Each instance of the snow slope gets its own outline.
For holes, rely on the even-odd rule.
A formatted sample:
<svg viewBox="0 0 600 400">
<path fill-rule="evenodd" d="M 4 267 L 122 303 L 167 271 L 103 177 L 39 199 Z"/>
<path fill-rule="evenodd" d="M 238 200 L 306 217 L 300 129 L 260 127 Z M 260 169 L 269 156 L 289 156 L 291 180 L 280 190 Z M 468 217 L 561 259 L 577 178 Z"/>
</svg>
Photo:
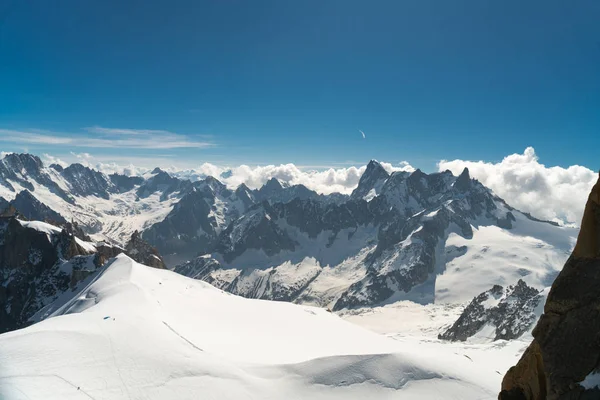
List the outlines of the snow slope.
<svg viewBox="0 0 600 400">
<path fill-rule="evenodd" d="M 36 181 L 31 179 L 30 183 L 33 188 L 32 194 L 41 202 L 64 217 L 67 221 L 74 221 L 86 227 L 88 231 L 96 233 L 93 237 L 97 240 L 109 239 L 120 244 L 125 243 L 134 231 L 141 231 L 164 219 L 179 199 L 178 192 L 165 199 L 161 199 L 161 193 L 157 192 L 145 197 L 140 197 L 136 195 L 135 189 L 122 193 L 114 193 L 107 199 L 93 195 L 85 196 L 74 196 L 74 202 L 69 202 Z M 27 188 L 14 181 L 7 180 L 16 189 L 12 192 L 0 184 L 0 197 L 9 201 L 13 199 L 17 193 Z M 53 180 L 68 193 L 70 189 L 68 185 L 60 175 L 51 173 Z M 52 168 L 44 168 L 44 172 L 51 172 Z"/>
<path fill-rule="evenodd" d="M 486 364 L 478 365 L 450 347 L 433 349 L 384 337 L 345 321 L 322 309 L 285 303 L 241 298 L 221 291 L 203 282 L 187 278 L 169 271 L 148 268 L 121 254 L 86 288 L 49 318 L 28 328 L 0 335 L 0 399 L 346 399 L 408 399 L 417 398 L 492 399 L 496 397 L 499 378 L 493 367 Z"/>
<path fill-rule="evenodd" d="M 398 342 L 402 348 L 416 348 L 424 354 L 438 354 L 440 359 L 446 359 L 447 354 L 458 355 L 485 373 L 486 379 L 496 382 L 492 386 L 496 391 L 492 398 L 496 399 L 501 386 L 502 379 L 508 369 L 516 364 L 527 347 L 533 339 L 531 332 L 535 324 L 530 327 L 529 331 L 518 338 L 509 341 L 505 340 L 494 340 L 493 332 L 485 327 L 476 335 L 470 338 L 465 342 L 454 342 L 439 340 L 437 336 L 448 328 L 458 319 L 465 305 L 453 304 L 433 304 L 423 305 L 408 301 L 401 301 L 385 306 L 342 311 L 338 313 L 343 319 L 386 336 Z M 538 317 L 543 310 L 544 298 L 535 313 Z M 442 396 L 434 397 L 430 398 L 450 398 Z M 482 399 L 489 398 L 483 395 Z"/>
<path fill-rule="evenodd" d="M 435 303 L 460 303 L 471 300 L 475 296 L 496 284 L 503 286 L 513 285 L 521 278 L 529 285 L 541 289 L 551 285 L 575 245 L 578 229 L 570 227 L 559 227 L 549 224 L 532 221 L 519 212 L 514 212 L 516 220 L 511 231 L 494 226 L 473 226 L 473 237 L 468 239 L 451 232 L 446 241 L 444 264 L 440 265 L 435 282 Z"/>
</svg>

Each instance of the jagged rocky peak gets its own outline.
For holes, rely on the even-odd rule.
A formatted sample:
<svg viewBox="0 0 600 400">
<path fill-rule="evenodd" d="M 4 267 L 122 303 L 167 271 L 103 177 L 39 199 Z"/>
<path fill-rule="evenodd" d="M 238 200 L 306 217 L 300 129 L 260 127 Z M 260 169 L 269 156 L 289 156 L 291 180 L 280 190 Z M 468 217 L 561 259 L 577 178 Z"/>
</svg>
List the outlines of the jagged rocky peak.
<svg viewBox="0 0 600 400">
<path fill-rule="evenodd" d="M 588 399 L 600 399 L 600 391 L 597 387 L 600 355 L 600 240 L 599 236 L 600 222 L 600 180 L 593 188 L 586 205 L 576 246 L 573 252 L 551 287 L 544 307 L 544 311 L 532 333 L 535 338 L 517 364 L 508 370 L 502 382 L 502 390 L 499 396 L 500 400 L 521 399 L 529 400 Z M 586 383 L 595 381 L 595 384 Z"/>
<path fill-rule="evenodd" d="M 55 163 L 54 163 L 49 166 L 49 167 L 60 173 L 61 172 L 65 169 L 60 165 Z"/>
<path fill-rule="evenodd" d="M 131 176 L 123 175 L 116 173 L 114 173 L 108 176 L 115 187 L 117 192 L 125 192 L 131 190 L 136 186 L 144 183 L 144 178 L 140 176 Z"/>
<path fill-rule="evenodd" d="M 145 198 L 157 192 L 161 193 L 160 201 L 162 201 L 168 198 L 173 192 L 186 192 L 193 186 L 189 180 L 181 180 L 176 177 L 171 176 L 170 174 L 162 170 L 155 168 L 154 172 L 158 169 L 158 172 L 153 176 L 149 178 L 141 185 L 137 189 L 136 193 L 140 198 Z"/>
<path fill-rule="evenodd" d="M 162 269 L 166 268 L 164 261 L 156 248 L 152 246 L 142 238 L 139 232 L 135 231 L 131 236 L 131 237 L 125 248 L 127 255 L 136 261 L 142 264 L 155 268 Z"/>
<path fill-rule="evenodd" d="M 252 190 L 248 188 L 247 184 L 242 183 L 236 188 L 235 193 L 235 194 L 240 201 L 242 201 L 243 205 L 247 208 L 248 208 L 253 204 L 256 202 L 255 197 Z"/>
<path fill-rule="evenodd" d="M 259 190 L 259 192 L 262 198 L 265 198 L 272 195 L 277 192 L 282 190 L 284 187 L 281 183 L 277 178 L 271 177 Z"/>
<path fill-rule="evenodd" d="M 252 196 L 252 191 L 245 183 L 241 183 L 236 189 L 235 191 L 238 195 L 244 193 L 249 197 Z"/>
<path fill-rule="evenodd" d="M 361 177 L 357 187 L 352 191 L 351 197 L 356 198 L 363 198 L 370 200 L 381 192 L 383 185 L 390 175 L 383 167 L 380 163 L 372 159 L 368 164 L 365 171 Z"/>
<path fill-rule="evenodd" d="M 454 188 L 458 190 L 463 192 L 469 190 L 471 187 L 471 179 L 470 174 L 468 168 L 465 167 L 461 174 L 459 175 L 454 184 Z"/>
<path fill-rule="evenodd" d="M 542 298 L 540 291 L 527 285 L 523 280 L 519 280 L 516 285 L 505 288 L 499 285 L 494 285 L 491 289 L 476 296 L 461 314 L 455 323 L 444 332 L 439 335 L 439 339 L 454 341 L 465 341 L 469 338 L 481 333 L 486 326 L 494 331 L 485 339 L 496 340 L 511 340 L 519 337 L 529 330 L 537 318 L 535 311 Z"/>
<path fill-rule="evenodd" d="M 73 200 L 52 178 L 48 172 L 44 167 L 43 162 L 36 156 L 29 154 L 22 154 L 10 153 L 0 160 L 0 185 L 4 186 L 13 192 L 17 192 L 17 188 L 10 182 L 17 183 L 22 187 L 30 191 L 36 191 L 33 182 L 46 187 L 49 191 L 57 195 L 67 202 L 72 204 Z"/>
<path fill-rule="evenodd" d="M 151 172 L 151 174 L 158 174 L 162 172 L 165 172 L 159 167 L 155 167 Z"/>
<path fill-rule="evenodd" d="M 198 188 L 198 189 L 206 191 L 210 191 L 214 195 L 218 195 L 227 190 L 226 184 L 225 185 L 217 179 L 212 176 L 208 176 L 202 180 L 195 183 L 194 187 Z"/>
<path fill-rule="evenodd" d="M 73 194 L 80 196 L 89 196 L 93 195 L 107 199 L 109 198 L 109 191 L 113 185 L 112 181 L 103 173 L 90 168 L 79 163 L 75 163 L 63 169 L 61 175 L 70 183 L 72 195 Z"/>
<path fill-rule="evenodd" d="M 34 155 L 27 153 L 11 153 L 4 156 L 3 162 L 14 171 L 24 171 L 28 173 L 37 172 L 44 167 L 43 163 L 40 158 Z"/>
</svg>

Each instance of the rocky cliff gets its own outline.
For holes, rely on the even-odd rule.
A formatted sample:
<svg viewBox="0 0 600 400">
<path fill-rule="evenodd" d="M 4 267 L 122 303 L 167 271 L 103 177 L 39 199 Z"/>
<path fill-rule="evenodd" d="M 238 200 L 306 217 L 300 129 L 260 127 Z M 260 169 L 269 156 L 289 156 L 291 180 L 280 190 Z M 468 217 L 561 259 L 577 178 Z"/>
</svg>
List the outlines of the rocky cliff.
<svg viewBox="0 0 600 400">
<path fill-rule="evenodd" d="M 503 380 L 499 400 L 517 399 L 535 400 L 548 399 L 600 399 L 600 392 L 593 382 L 598 380 L 594 378 L 600 366 L 600 180 L 592 190 L 586 206 L 577 243 L 571 256 L 551 287 L 542 315 L 533 331 L 534 340 L 527 349 L 518 363 L 508 371 Z"/>
<path fill-rule="evenodd" d="M 439 340 L 464 341 L 473 336 L 484 333 L 492 340 L 511 340 L 519 337 L 531 327 L 537 318 L 535 310 L 543 295 L 536 289 L 527 285 L 523 280 L 519 280 L 516 285 L 512 285 L 506 288 L 496 284 L 489 290 L 475 297 L 452 326 L 438 336 Z M 489 332 L 483 330 L 487 327 Z"/>
</svg>

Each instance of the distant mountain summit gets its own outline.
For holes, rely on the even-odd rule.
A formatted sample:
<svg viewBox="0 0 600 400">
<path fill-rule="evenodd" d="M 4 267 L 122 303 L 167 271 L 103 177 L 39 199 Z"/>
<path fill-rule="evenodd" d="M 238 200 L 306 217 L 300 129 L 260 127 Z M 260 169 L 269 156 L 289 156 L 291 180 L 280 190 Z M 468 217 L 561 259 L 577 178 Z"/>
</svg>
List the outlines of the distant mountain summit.
<svg viewBox="0 0 600 400">
<path fill-rule="evenodd" d="M 389 177 L 389 173 L 382 167 L 380 163 L 372 159 L 368 164 L 365 171 L 361 177 L 358 186 L 352 191 L 351 197 L 354 198 L 370 200 L 376 196 L 379 195 L 384 184 Z"/>
</svg>

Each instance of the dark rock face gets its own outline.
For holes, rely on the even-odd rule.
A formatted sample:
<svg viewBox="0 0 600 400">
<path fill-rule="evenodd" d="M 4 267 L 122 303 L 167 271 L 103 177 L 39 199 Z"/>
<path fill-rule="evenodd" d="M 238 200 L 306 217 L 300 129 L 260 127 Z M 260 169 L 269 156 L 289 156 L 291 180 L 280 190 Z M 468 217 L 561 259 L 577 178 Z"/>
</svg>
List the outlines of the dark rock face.
<svg viewBox="0 0 600 400">
<path fill-rule="evenodd" d="M 235 221 L 229 225 L 227 229 L 221 234 L 215 247 L 215 251 L 219 252 L 228 263 L 249 249 L 258 249 L 263 250 L 269 257 L 281 251 L 295 249 L 295 243 L 284 230 L 280 229 L 274 220 L 274 210 L 267 202 L 263 202 L 252 209 Z"/>
<path fill-rule="evenodd" d="M 242 295 L 246 297 L 279 301 L 295 301 L 314 279 L 319 275 L 320 271 L 314 270 L 309 274 L 304 275 L 302 280 L 290 282 L 280 276 L 280 272 L 275 268 L 269 268 L 264 270 L 244 271 L 232 271 L 238 273 L 234 279 L 223 279 L 217 274 L 211 274 L 214 272 L 222 269 L 222 265 L 216 260 L 207 255 L 196 258 L 178 266 L 173 271 L 195 279 L 203 280 L 218 288 L 235 294 Z M 252 274 L 256 275 L 258 279 L 245 279 L 245 274 Z"/>
<path fill-rule="evenodd" d="M 71 193 L 78 196 L 88 196 L 93 195 L 107 199 L 109 198 L 109 192 L 113 185 L 109 178 L 101 172 L 86 167 L 79 163 L 75 163 L 62 170 L 61 174 L 70 185 L 71 187 Z"/>
<path fill-rule="evenodd" d="M 302 185 L 283 186 L 276 178 L 271 178 L 266 184 L 256 191 L 254 196 L 258 202 L 263 201 L 267 201 L 272 204 L 277 202 L 286 203 L 294 199 L 298 199 L 303 200 L 311 198 L 317 198 L 320 196 L 315 192 Z"/>
<path fill-rule="evenodd" d="M 247 209 L 257 202 L 252 190 L 249 189 L 246 185 L 242 183 L 242 184 L 237 187 L 235 191 L 235 194 L 242 203 L 245 209 Z"/>
<path fill-rule="evenodd" d="M 77 266 L 67 265 L 67 261 L 76 257 L 89 256 L 88 252 L 80 246 L 72 235 L 65 231 L 50 235 L 24 226 L 14 217 L 0 218 L 0 333 L 26 326 L 30 317 L 40 309 L 51 302 L 60 294 L 68 290 L 73 281 L 73 277 L 70 271 L 78 270 Z"/>
<path fill-rule="evenodd" d="M 49 167 L 53 169 L 58 172 L 62 172 L 64 169 L 61 165 L 57 164 L 51 164 Z"/>
<path fill-rule="evenodd" d="M 219 262 L 207 256 L 200 256 L 175 267 L 174 271 L 185 276 L 195 279 L 204 280 L 213 285 L 213 281 L 209 273 L 221 268 L 221 266 Z"/>
<path fill-rule="evenodd" d="M 178 252 L 190 252 L 195 254 L 208 251 L 215 241 L 217 236 L 217 221 L 211 217 L 211 207 L 205 193 L 195 190 L 182 197 L 163 221 L 155 224 L 143 232 L 143 238 L 154 245 L 164 254 Z"/>
<path fill-rule="evenodd" d="M 10 205 L 10 203 L 6 200 L 4 198 L 0 197 L 0 213 L 4 212 Z"/>
<path fill-rule="evenodd" d="M 503 380 L 499 399 L 573 399 L 598 398 L 599 392 L 584 388 L 580 383 L 589 375 L 600 368 L 600 180 L 592 190 L 586 206 L 576 247 L 552 286 L 544 308 L 544 312 L 533 331 L 534 340 L 517 364 L 508 371 Z"/>
<path fill-rule="evenodd" d="M 20 214 L 30 220 L 47 221 L 56 224 L 63 224 L 67 222 L 62 216 L 44 204 L 39 201 L 27 190 L 23 190 L 17 194 L 17 196 L 10 203 Z"/>
<path fill-rule="evenodd" d="M 120 193 L 128 191 L 139 185 L 142 185 L 144 181 L 144 178 L 137 176 L 130 176 L 122 175 L 115 173 L 108 176 L 114 186 L 116 192 Z"/>
<path fill-rule="evenodd" d="M 144 239 L 156 246 L 161 253 L 166 254 L 177 253 L 202 254 L 209 251 L 216 245 L 220 232 L 226 228 L 231 221 L 241 216 L 254 202 L 253 193 L 244 185 L 233 191 L 227 188 L 219 181 L 212 177 L 208 177 L 204 180 L 195 182 L 189 191 L 181 199 L 163 221 L 155 224 L 143 232 Z"/>
<path fill-rule="evenodd" d="M 363 199 L 371 193 L 372 193 L 373 197 L 379 194 L 384 183 L 389 177 L 388 173 L 376 160 L 371 160 L 368 164 L 366 169 L 359 181 L 358 187 L 354 189 L 351 195 L 352 198 Z"/>
<path fill-rule="evenodd" d="M 63 226 L 64 230 L 70 234 L 84 241 L 91 242 L 92 242 L 92 240 L 89 235 L 87 235 L 79 225 L 75 222 L 66 222 Z"/>
<path fill-rule="evenodd" d="M 495 335 L 494 340 L 511 340 L 519 337 L 531 327 L 536 320 L 535 309 L 541 300 L 540 292 L 534 288 L 528 286 L 520 279 L 515 286 L 511 286 L 505 289 L 501 286 L 497 285 L 475 297 L 452 326 L 440 335 L 439 339 L 455 341 L 464 341 L 478 332 L 487 324 L 495 326 Z"/>
<path fill-rule="evenodd" d="M 167 172 L 160 170 L 155 176 L 154 176 L 145 181 L 137 190 L 137 195 L 141 198 L 147 197 L 157 192 L 161 192 L 161 201 L 167 199 L 172 193 L 181 192 L 185 193 L 191 189 L 192 185 L 189 180 L 181 180 L 175 177 L 170 176 Z"/>
<path fill-rule="evenodd" d="M 135 230 L 125 248 L 126 254 L 139 263 L 155 268 L 162 269 L 166 268 L 164 261 L 155 247 L 151 246 L 149 243 L 142 239 L 138 231 Z"/>
</svg>

